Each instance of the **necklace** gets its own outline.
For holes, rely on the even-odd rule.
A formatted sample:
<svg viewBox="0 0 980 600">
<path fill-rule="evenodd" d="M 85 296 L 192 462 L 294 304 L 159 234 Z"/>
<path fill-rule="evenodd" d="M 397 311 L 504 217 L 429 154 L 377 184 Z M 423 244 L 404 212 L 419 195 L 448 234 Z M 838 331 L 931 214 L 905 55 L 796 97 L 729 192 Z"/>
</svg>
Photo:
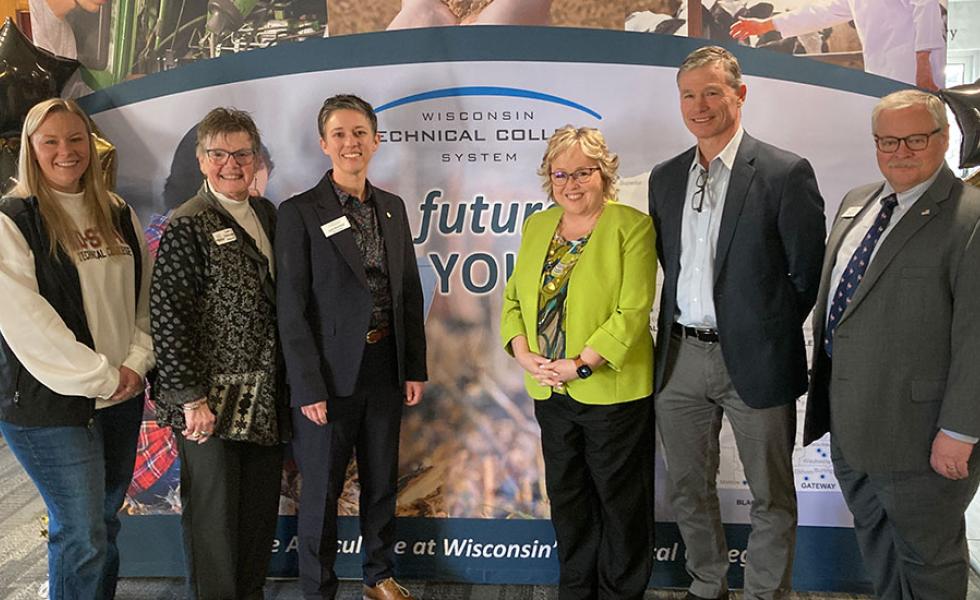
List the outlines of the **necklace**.
<svg viewBox="0 0 980 600">
<path fill-rule="evenodd" d="M 569 241 L 583 238 L 589 236 L 594 228 L 603 211 L 605 204 L 603 203 L 594 215 L 590 216 L 585 222 L 585 227 L 580 226 L 572 228 L 566 220 L 567 213 L 563 213 L 556 230 L 556 234 Z"/>
</svg>

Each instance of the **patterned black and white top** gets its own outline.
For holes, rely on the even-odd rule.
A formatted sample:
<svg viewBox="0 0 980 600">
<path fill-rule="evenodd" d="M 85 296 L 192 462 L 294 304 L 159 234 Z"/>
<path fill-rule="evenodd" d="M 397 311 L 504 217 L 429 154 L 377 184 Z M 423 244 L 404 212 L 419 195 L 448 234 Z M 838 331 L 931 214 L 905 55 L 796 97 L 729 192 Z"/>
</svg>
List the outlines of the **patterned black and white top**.
<svg viewBox="0 0 980 600">
<path fill-rule="evenodd" d="M 159 373 L 153 392 L 157 400 L 157 420 L 181 432 L 185 427 L 181 404 L 205 397 L 217 417 L 213 435 L 221 439 L 273 445 L 288 439 L 289 427 L 281 354 L 277 337 L 275 291 L 267 259 L 251 237 L 203 186 L 197 195 L 174 210 L 160 243 L 150 290 L 150 317 Z M 265 198 L 249 199 L 265 233 L 274 245 L 275 207 Z"/>
<path fill-rule="evenodd" d="M 378 220 L 377 209 L 372 186 L 366 182 L 366 198 L 363 202 L 339 188 L 333 181 L 331 170 L 330 175 L 334 190 L 338 197 L 342 211 L 350 222 L 355 241 L 362 257 L 367 281 L 373 300 L 370 328 L 389 327 L 391 318 L 392 300 L 385 247 Z"/>
</svg>

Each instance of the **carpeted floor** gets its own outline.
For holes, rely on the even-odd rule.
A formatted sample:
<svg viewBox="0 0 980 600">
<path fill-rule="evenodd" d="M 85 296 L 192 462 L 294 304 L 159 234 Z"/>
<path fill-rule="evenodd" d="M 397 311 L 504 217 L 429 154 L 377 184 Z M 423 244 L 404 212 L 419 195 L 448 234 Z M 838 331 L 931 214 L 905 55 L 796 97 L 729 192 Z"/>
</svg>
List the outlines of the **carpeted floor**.
<svg viewBox="0 0 980 600">
<path fill-rule="evenodd" d="M 416 582 L 403 582 L 417 600 L 557 600 L 556 588 L 544 586 L 507 586 L 446 584 Z M 176 600 L 184 598 L 172 580 L 128 580 L 117 594 L 117 600 L 144 599 Z M 271 582 L 267 585 L 266 600 L 298 600 L 302 598 L 296 582 Z M 826 595 L 799 593 L 792 596 L 793 600 L 836 600 L 870 598 L 866 596 L 844 595 Z M 672 590 L 649 590 L 645 600 L 682 600 L 684 592 Z M 338 596 L 338 600 L 361 600 L 360 583 L 344 583 Z M 735 593 L 734 598 L 741 600 L 741 593 Z"/>
<path fill-rule="evenodd" d="M 39 534 L 44 507 L 32 484 L 0 438 L 0 545 L 0 600 L 39 600 L 39 590 L 46 579 L 46 551 L 44 541 Z M 552 600 L 557 598 L 556 588 L 547 586 L 505 586 L 449 584 L 406 581 L 406 585 L 418 600 Z M 176 600 L 185 598 L 181 581 L 174 579 L 125 579 L 120 582 L 116 600 Z M 265 592 L 268 600 L 297 600 L 302 597 L 296 580 L 270 581 Z M 791 597 L 795 600 L 841 600 L 869 597 L 843 594 L 796 593 Z M 683 592 L 674 590 L 652 590 L 647 593 L 646 599 L 677 600 L 683 599 Z M 343 583 L 338 600 L 360 599 L 360 583 Z M 971 582 L 970 600 L 980 600 L 980 589 L 975 574 Z M 740 600 L 742 594 L 736 593 L 734 597 Z"/>
</svg>

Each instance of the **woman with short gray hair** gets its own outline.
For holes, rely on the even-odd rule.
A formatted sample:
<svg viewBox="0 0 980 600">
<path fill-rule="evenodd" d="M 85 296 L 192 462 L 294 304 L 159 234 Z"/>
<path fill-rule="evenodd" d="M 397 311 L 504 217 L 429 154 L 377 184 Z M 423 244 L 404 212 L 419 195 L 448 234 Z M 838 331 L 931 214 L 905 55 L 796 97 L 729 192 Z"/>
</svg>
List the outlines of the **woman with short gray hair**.
<svg viewBox="0 0 980 600">
<path fill-rule="evenodd" d="M 197 156 L 204 181 L 198 193 L 173 211 L 160 242 L 151 288 L 151 318 L 154 341 L 159 351 L 159 375 L 155 391 L 158 421 L 173 428 L 179 446 L 183 536 L 189 593 L 196 600 L 216 600 L 261 598 L 277 521 L 283 445 L 289 436 L 289 420 L 285 402 L 282 361 L 277 334 L 273 250 L 276 210 L 267 199 L 250 195 L 261 145 L 257 128 L 247 112 L 216 107 L 197 127 Z"/>
</svg>

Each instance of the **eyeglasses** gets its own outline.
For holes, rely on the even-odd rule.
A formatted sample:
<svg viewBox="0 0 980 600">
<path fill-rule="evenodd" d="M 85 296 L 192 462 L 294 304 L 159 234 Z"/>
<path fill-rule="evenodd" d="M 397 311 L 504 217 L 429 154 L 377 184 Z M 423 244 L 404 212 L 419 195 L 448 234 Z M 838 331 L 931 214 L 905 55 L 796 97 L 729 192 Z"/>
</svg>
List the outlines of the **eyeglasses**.
<svg viewBox="0 0 980 600">
<path fill-rule="evenodd" d="M 233 152 L 221 149 L 207 149 L 205 152 L 211 162 L 217 165 L 222 166 L 226 164 L 231 156 L 232 157 L 239 166 L 247 166 L 253 162 L 255 154 L 254 150 L 250 149 L 244 149 Z"/>
<path fill-rule="evenodd" d="M 581 184 L 589 180 L 594 172 L 601 169 L 598 167 L 584 167 L 569 173 L 569 172 L 558 170 L 550 172 L 550 177 L 553 185 L 560 187 L 565 185 L 571 180 Z"/>
<path fill-rule="evenodd" d="M 904 142 L 908 150 L 915 151 L 925 150 L 928 146 L 930 137 L 943 130 L 941 128 L 937 128 L 929 133 L 914 134 L 903 137 L 894 137 L 890 136 L 882 137 L 875 135 L 874 139 L 878 150 L 884 153 L 893 153 L 897 151 L 901 143 Z"/>
<path fill-rule="evenodd" d="M 699 213 L 703 211 L 703 204 L 708 181 L 708 171 L 702 168 L 699 171 L 696 181 L 697 190 L 694 193 L 692 197 L 692 206 L 693 210 Z"/>
</svg>

